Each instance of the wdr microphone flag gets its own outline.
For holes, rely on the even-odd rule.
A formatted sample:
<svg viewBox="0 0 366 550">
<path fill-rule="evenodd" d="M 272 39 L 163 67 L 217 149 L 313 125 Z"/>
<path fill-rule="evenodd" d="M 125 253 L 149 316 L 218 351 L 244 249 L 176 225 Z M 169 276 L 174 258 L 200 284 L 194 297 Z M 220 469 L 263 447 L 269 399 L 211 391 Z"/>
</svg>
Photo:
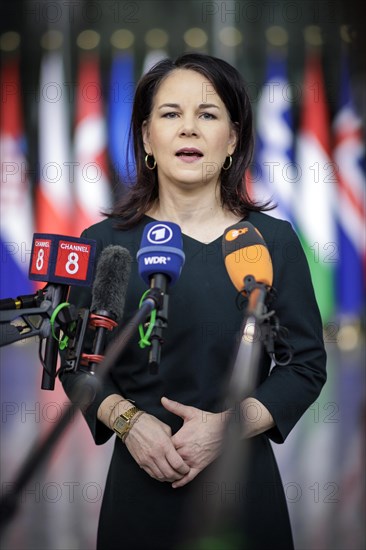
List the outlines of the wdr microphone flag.
<svg viewBox="0 0 366 550">
<path fill-rule="evenodd" d="M 366 245 L 365 238 L 366 216 L 365 148 L 362 139 L 361 119 L 356 113 L 351 91 L 347 57 L 344 51 L 342 62 L 342 77 L 340 91 L 339 109 L 333 125 L 335 147 L 333 154 L 337 168 L 338 180 L 337 223 L 339 254 L 339 259 L 336 272 L 336 284 L 338 313 L 344 316 L 359 317 L 364 306 L 365 288 L 365 267 Z"/>
<path fill-rule="evenodd" d="M 149 285 L 151 277 L 158 273 L 166 275 L 170 280 L 171 285 L 175 284 L 179 278 L 185 261 L 185 255 L 183 251 L 183 243 L 181 229 L 178 225 L 172 222 L 151 222 L 145 226 L 141 241 L 141 245 L 137 255 L 139 273 L 143 280 Z"/>
</svg>

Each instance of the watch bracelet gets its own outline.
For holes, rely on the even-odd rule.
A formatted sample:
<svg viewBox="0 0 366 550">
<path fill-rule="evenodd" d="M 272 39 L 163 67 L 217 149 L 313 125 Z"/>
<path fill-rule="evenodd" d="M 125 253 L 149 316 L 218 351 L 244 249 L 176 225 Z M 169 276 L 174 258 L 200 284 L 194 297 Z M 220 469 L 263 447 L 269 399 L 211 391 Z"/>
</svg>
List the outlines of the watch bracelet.
<svg viewBox="0 0 366 550">
<path fill-rule="evenodd" d="M 111 409 L 109 416 L 108 424 L 111 428 L 112 427 L 111 418 L 116 408 L 121 402 L 125 401 L 125 398 L 121 398 L 119 401 L 115 402 L 115 403 Z"/>
</svg>

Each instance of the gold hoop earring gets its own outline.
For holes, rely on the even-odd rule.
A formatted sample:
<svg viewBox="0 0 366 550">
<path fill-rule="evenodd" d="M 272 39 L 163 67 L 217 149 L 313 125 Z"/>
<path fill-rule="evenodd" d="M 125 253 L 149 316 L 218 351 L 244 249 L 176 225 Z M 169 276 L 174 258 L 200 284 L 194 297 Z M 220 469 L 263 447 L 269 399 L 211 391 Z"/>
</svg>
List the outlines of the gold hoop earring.
<svg viewBox="0 0 366 550">
<path fill-rule="evenodd" d="M 227 159 L 228 158 L 229 158 L 229 162 L 228 166 L 225 166 L 225 162 L 224 165 L 222 167 L 222 169 L 226 171 L 230 169 L 232 165 L 233 160 L 231 155 L 228 155 Z M 225 161 L 226 163 L 226 158 Z"/>
<path fill-rule="evenodd" d="M 156 164 L 156 160 L 153 156 L 153 155 L 146 154 L 145 159 L 145 166 L 151 171 L 155 169 L 157 162 Z M 148 162 L 149 158 L 150 157 L 154 158 L 154 162 L 152 166 L 150 166 Z"/>
</svg>

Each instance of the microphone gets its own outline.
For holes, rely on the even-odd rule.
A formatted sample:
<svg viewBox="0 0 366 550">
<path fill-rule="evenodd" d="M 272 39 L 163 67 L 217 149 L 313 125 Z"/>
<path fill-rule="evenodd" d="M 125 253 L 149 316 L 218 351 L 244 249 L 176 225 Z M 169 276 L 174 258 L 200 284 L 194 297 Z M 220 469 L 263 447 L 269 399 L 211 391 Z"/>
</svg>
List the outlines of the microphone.
<svg viewBox="0 0 366 550">
<path fill-rule="evenodd" d="M 44 298 L 42 289 L 36 292 L 36 293 L 28 295 L 21 295 L 16 298 L 5 298 L 0 300 L 0 311 L 14 310 L 19 309 L 24 309 L 36 307 L 39 307 L 41 303 Z"/>
<path fill-rule="evenodd" d="M 167 328 L 168 312 L 168 287 L 176 283 L 180 275 L 185 259 L 181 230 L 178 224 L 170 222 L 160 222 L 156 221 L 150 223 L 145 226 L 139 251 L 137 252 L 138 268 L 140 276 L 151 289 L 158 289 L 162 294 L 163 300 L 162 307 L 158 309 L 154 326 L 151 335 L 151 347 L 149 355 L 149 362 L 150 372 L 156 373 L 161 360 L 161 349 L 163 328 Z"/>
<path fill-rule="evenodd" d="M 271 258 L 266 244 L 260 232 L 249 222 L 241 222 L 226 229 L 223 236 L 223 253 L 225 265 L 229 276 L 236 289 L 245 296 L 249 298 L 248 312 L 260 315 L 268 291 L 272 285 L 273 279 L 273 268 Z"/>
<path fill-rule="evenodd" d="M 269 319 L 274 312 L 267 313 L 265 302 L 268 292 L 272 286 L 273 276 L 273 270 L 271 258 L 266 244 L 260 232 L 250 222 L 241 222 L 226 229 L 223 236 L 222 246 L 225 265 L 229 276 L 236 289 L 243 295 L 248 298 L 248 303 L 245 320 L 241 331 L 241 337 L 230 386 L 233 402 L 242 398 L 244 394 L 248 395 L 252 389 L 256 380 L 260 349 L 259 345 L 261 337 L 266 339 L 265 344 L 269 349 L 272 344 L 272 333 L 269 324 L 261 325 L 259 336 L 257 330 L 258 325 Z"/>
<path fill-rule="evenodd" d="M 82 363 L 87 362 L 91 373 L 93 374 L 95 365 L 103 359 L 103 353 L 105 346 L 107 331 L 111 331 L 122 321 L 125 304 L 125 298 L 130 275 L 132 258 L 128 250 L 118 245 L 109 245 L 102 251 L 97 265 L 96 274 L 92 289 L 92 302 L 90 310 L 89 322 L 89 326 L 95 328 L 95 333 L 92 354 L 82 354 Z"/>
<path fill-rule="evenodd" d="M 96 269 L 96 273 L 92 289 L 92 301 L 90 309 L 84 309 L 79 311 L 78 323 L 68 344 L 65 357 L 65 372 L 71 372 L 75 373 L 79 371 L 79 364 L 88 369 L 82 369 L 83 375 L 78 380 L 72 392 L 71 398 L 78 401 L 82 409 L 90 405 L 94 400 L 103 372 L 99 376 L 95 376 L 95 369 L 103 360 L 106 341 L 108 331 L 113 331 L 122 320 L 124 311 L 125 299 L 131 267 L 131 257 L 128 250 L 117 245 L 110 245 L 102 250 Z M 94 335 L 90 353 L 83 352 L 88 328 L 94 330 Z"/>
<path fill-rule="evenodd" d="M 87 286 L 91 284 L 93 272 L 96 244 L 94 240 L 51 234 L 43 234 L 35 233 L 33 239 L 29 275 L 30 280 L 44 281 L 48 283 L 45 288 L 45 299 L 51 302 L 53 313 L 57 310 L 56 315 L 60 307 L 65 304 L 70 284 Z M 41 385 L 41 389 L 54 390 L 58 355 L 60 326 L 50 327 L 52 333 L 47 336 L 43 364 L 44 368 Z"/>
<path fill-rule="evenodd" d="M 241 222 L 226 229 L 223 238 L 223 252 L 225 265 L 231 280 L 238 291 L 242 293 L 244 286 L 244 280 L 245 276 L 250 275 L 258 282 L 260 282 L 271 287 L 273 279 L 273 270 L 271 258 L 266 244 L 260 232 L 250 222 Z"/>
</svg>

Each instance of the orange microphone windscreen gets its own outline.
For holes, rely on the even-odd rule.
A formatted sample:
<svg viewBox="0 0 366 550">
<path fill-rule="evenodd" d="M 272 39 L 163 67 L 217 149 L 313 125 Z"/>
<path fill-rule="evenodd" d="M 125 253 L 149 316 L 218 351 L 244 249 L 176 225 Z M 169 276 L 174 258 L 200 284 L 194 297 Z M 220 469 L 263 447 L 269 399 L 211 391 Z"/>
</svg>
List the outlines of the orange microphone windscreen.
<svg viewBox="0 0 366 550">
<path fill-rule="evenodd" d="M 271 286 L 273 279 L 273 270 L 271 258 L 265 242 L 260 232 L 250 222 L 240 222 L 226 229 L 223 238 L 223 253 L 225 265 L 231 281 L 239 292 L 243 290 L 244 284 L 244 278 L 249 275 L 253 276 L 256 281 Z"/>
</svg>

